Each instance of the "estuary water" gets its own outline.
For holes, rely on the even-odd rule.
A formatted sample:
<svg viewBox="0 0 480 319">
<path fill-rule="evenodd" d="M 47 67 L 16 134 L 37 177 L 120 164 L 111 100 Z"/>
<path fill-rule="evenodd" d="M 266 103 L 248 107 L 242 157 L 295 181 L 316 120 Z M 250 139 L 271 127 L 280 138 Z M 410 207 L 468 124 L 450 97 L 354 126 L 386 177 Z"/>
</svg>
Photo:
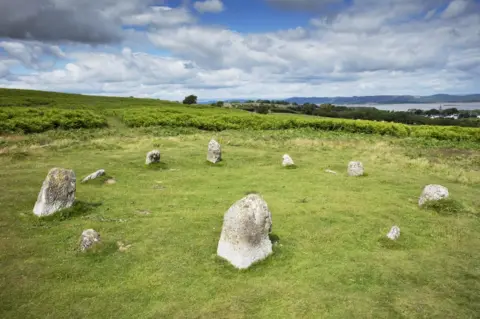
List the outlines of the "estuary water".
<svg viewBox="0 0 480 319">
<path fill-rule="evenodd" d="M 381 110 L 406 111 L 409 109 L 419 109 L 423 110 L 438 109 L 441 107 L 443 109 L 452 108 L 456 108 L 459 110 L 480 110 L 480 102 L 474 102 L 472 103 L 433 103 L 411 104 L 360 104 L 362 105 L 356 104 L 343 104 L 344 106 L 355 107 L 374 107 Z"/>
</svg>

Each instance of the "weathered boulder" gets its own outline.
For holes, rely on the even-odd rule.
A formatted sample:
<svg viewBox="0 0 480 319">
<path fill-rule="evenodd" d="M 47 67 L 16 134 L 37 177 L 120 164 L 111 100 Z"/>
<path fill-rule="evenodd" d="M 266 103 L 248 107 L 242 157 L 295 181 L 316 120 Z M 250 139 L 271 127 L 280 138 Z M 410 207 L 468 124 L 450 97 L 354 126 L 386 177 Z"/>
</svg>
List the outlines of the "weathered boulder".
<svg viewBox="0 0 480 319">
<path fill-rule="evenodd" d="M 255 262 L 262 260 L 272 253 L 272 244 L 268 235 L 271 231 L 272 223 L 271 213 L 265 201 L 258 194 L 250 194 L 233 204 L 225 214 L 224 217 L 222 230 L 217 250 L 217 255 L 227 260 L 235 267 L 241 269 L 247 268 Z"/>
<path fill-rule="evenodd" d="M 90 180 L 92 180 L 104 175 L 105 175 L 105 170 L 103 169 L 101 169 L 85 177 L 82 181 L 82 183 L 84 183 Z"/>
<path fill-rule="evenodd" d="M 349 162 L 347 171 L 349 176 L 362 176 L 364 173 L 364 168 L 362 163 L 357 161 L 352 161 L 350 162 Z"/>
<path fill-rule="evenodd" d="M 400 228 L 397 226 L 393 226 L 387 235 L 387 236 L 389 239 L 394 240 L 398 239 L 400 235 Z"/>
<path fill-rule="evenodd" d="M 61 168 L 52 168 L 43 183 L 33 210 L 33 213 L 38 216 L 48 216 L 62 209 L 70 207 L 73 205 L 75 199 L 76 183 L 76 177 L 74 172 L 75 171 Z"/>
<path fill-rule="evenodd" d="M 89 249 L 99 242 L 100 242 L 100 237 L 99 233 L 92 229 L 87 229 L 82 232 L 81 239 L 80 247 L 81 251 L 85 251 Z"/>
<path fill-rule="evenodd" d="M 221 161 L 222 160 L 221 155 L 221 147 L 219 143 L 213 139 L 211 139 L 208 145 L 207 160 L 208 161 L 215 164 L 216 163 Z"/>
<path fill-rule="evenodd" d="M 153 150 L 149 152 L 148 152 L 146 156 L 146 164 L 149 165 L 153 163 L 159 163 L 160 161 L 160 151 L 158 150 Z"/>
<path fill-rule="evenodd" d="M 418 203 L 420 207 L 428 201 L 435 201 L 440 200 L 444 198 L 448 198 L 449 194 L 448 190 L 446 187 L 439 185 L 432 184 L 425 186 L 420 196 Z"/>
<path fill-rule="evenodd" d="M 283 156 L 283 160 L 282 165 L 285 166 L 290 166 L 294 165 L 293 159 L 287 154 L 284 154 Z"/>
</svg>

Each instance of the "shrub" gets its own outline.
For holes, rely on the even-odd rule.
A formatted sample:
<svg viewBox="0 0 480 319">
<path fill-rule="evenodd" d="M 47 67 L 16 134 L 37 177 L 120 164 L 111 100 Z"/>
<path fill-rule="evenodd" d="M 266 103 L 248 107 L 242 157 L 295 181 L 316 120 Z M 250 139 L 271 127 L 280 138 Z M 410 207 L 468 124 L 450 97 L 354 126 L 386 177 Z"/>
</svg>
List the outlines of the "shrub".
<svg viewBox="0 0 480 319">
<path fill-rule="evenodd" d="M 9 132 L 38 133 L 53 129 L 62 129 L 66 130 L 84 128 L 99 128 L 107 126 L 107 122 L 104 117 L 88 110 L 70 110 L 50 108 L 10 108 L 0 108 L 0 132 Z"/>
<path fill-rule="evenodd" d="M 158 109 L 147 108 L 141 109 L 123 110 L 122 118 L 126 125 L 132 127 L 157 126 L 184 127 L 193 127 L 204 130 L 217 131 L 232 129 L 275 130 L 302 128 L 308 128 L 326 131 L 343 131 L 353 133 L 375 134 L 402 137 L 411 137 L 433 138 L 441 140 L 468 141 L 480 141 L 480 130 L 475 128 L 430 126 L 411 126 L 397 123 L 327 118 L 306 117 L 302 116 L 260 115 L 237 110 L 220 109 L 211 107 L 186 107 L 173 110 L 168 108 Z"/>
</svg>

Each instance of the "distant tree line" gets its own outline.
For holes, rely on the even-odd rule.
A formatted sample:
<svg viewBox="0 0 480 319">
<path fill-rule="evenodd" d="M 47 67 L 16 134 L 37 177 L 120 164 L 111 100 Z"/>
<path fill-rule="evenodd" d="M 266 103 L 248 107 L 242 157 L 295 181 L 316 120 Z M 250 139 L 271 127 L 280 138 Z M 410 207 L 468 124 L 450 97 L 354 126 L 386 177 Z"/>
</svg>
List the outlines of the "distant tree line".
<svg viewBox="0 0 480 319">
<path fill-rule="evenodd" d="M 301 113 L 311 115 L 326 117 L 352 119 L 359 119 L 381 121 L 402 123 L 406 124 L 429 125 L 450 125 L 476 127 L 480 127 L 480 120 L 476 118 L 480 111 L 460 111 L 455 108 L 451 108 L 442 110 L 434 109 L 424 111 L 418 109 L 414 109 L 406 111 L 394 111 L 380 110 L 373 107 L 356 107 L 336 106 L 332 104 L 322 104 L 319 106 L 310 103 L 306 103 L 297 107 L 289 107 L 294 109 L 298 109 Z M 441 117 L 437 118 L 428 117 L 434 115 L 444 116 L 453 115 L 458 113 L 458 119 L 446 118 Z"/>
<path fill-rule="evenodd" d="M 410 109 L 407 111 L 394 111 L 382 110 L 372 107 L 356 107 L 338 106 L 328 103 L 319 105 L 311 103 L 298 104 L 280 100 L 250 100 L 243 102 L 230 102 L 237 108 L 260 114 L 277 113 L 284 113 L 303 114 L 322 117 L 369 120 L 401 123 L 405 124 L 420 125 L 458 126 L 473 127 L 480 127 L 480 120 L 476 117 L 480 114 L 480 110 L 466 111 L 455 108 L 422 110 L 420 109 Z M 191 95 L 185 98 L 183 104 L 197 104 L 197 96 Z M 222 101 L 211 103 L 211 106 L 222 107 L 226 104 Z M 446 118 L 452 115 L 456 115 L 456 118 Z"/>
</svg>

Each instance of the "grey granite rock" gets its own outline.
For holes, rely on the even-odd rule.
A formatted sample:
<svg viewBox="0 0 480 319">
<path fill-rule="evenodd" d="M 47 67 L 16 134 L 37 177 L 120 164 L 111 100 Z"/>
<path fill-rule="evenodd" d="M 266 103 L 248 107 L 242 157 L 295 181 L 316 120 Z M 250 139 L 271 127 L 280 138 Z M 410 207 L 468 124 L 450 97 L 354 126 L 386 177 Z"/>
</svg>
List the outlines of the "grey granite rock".
<svg viewBox="0 0 480 319">
<path fill-rule="evenodd" d="M 76 183 L 76 178 L 75 173 L 71 170 L 60 168 L 52 168 L 43 183 L 33 210 L 33 213 L 38 216 L 46 216 L 51 215 L 60 210 L 71 207 L 75 201 Z"/>
<path fill-rule="evenodd" d="M 217 254 L 221 257 L 227 260 L 235 267 L 241 269 L 247 268 L 252 264 L 265 258 L 272 253 L 272 244 L 269 238 L 269 232 L 271 232 L 272 222 L 271 213 L 265 201 L 258 194 L 250 194 L 233 204 L 225 214 L 223 224 L 221 235 L 218 245 Z"/>
</svg>

